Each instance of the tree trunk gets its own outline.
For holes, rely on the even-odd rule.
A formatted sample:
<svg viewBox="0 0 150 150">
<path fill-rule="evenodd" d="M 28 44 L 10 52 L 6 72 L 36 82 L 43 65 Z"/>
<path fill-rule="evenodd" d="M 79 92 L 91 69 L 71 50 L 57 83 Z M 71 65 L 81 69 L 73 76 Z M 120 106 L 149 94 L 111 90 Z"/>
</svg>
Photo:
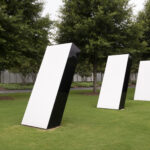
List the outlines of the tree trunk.
<svg viewBox="0 0 150 150">
<path fill-rule="evenodd" d="M 96 93 L 97 87 L 97 64 L 95 64 L 97 63 L 93 64 L 93 93 Z"/>
<path fill-rule="evenodd" d="M 32 73 L 30 74 L 33 82 L 34 84 L 37 76 L 37 73 Z"/>
<path fill-rule="evenodd" d="M 26 84 L 26 75 L 21 74 L 22 84 Z"/>
<path fill-rule="evenodd" d="M 1 79 L 2 72 L 0 70 L 0 84 L 2 82 Z"/>
<path fill-rule="evenodd" d="M 101 83 L 103 79 L 103 73 L 101 71 Z"/>
</svg>

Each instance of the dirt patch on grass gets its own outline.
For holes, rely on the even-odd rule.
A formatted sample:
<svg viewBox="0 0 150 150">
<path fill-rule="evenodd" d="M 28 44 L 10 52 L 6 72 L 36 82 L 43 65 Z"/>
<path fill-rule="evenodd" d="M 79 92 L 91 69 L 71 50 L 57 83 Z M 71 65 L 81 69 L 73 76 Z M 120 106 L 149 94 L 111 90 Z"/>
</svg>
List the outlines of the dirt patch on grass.
<svg viewBox="0 0 150 150">
<path fill-rule="evenodd" d="M 0 91 L 5 91 L 6 89 L 2 87 L 0 87 Z"/>
<path fill-rule="evenodd" d="M 0 96 L 0 100 L 13 100 L 15 99 L 9 96 Z"/>
</svg>

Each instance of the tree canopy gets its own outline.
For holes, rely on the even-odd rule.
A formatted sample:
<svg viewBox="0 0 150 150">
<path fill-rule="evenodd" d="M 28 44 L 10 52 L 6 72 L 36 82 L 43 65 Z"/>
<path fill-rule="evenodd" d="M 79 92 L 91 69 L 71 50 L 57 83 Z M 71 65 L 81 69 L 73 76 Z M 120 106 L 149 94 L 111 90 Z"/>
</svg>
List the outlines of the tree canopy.
<svg viewBox="0 0 150 150">
<path fill-rule="evenodd" d="M 30 72 L 37 72 L 38 68 L 39 68 L 40 62 L 46 47 L 49 43 L 49 32 L 52 22 L 47 15 L 46 17 L 41 17 L 41 13 L 43 6 L 44 5 L 36 0 L 1 0 L 0 3 L 0 66 L 1 66 L 0 70 L 7 69 L 9 69 L 23 73 L 24 75 Z"/>
<path fill-rule="evenodd" d="M 150 12 L 149 14 L 150 10 L 150 0 L 147 0 L 145 4 L 145 6 L 143 10 L 143 11 L 140 12 L 137 18 L 137 24 L 141 25 L 141 29 L 142 35 L 140 39 L 141 43 L 144 43 L 145 44 L 145 48 L 143 49 L 141 49 L 140 58 L 143 59 L 150 59 Z"/>
<path fill-rule="evenodd" d="M 94 80 L 94 87 L 93 91 L 96 92 L 96 75 L 99 64 L 103 65 L 108 55 L 113 54 L 118 54 L 123 53 L 134 52 L 135 48 L 137 45 L 139 39 L 135 40 L 135 33 L 137 30 L 136 25 L 133 24 L 132 19 L 132 9 L 128 4 L 129 0 L 81 0 L 64 0 L 64 5 L 61 9 L 61 21 L 58 25 L 58 35 L 56 39 L 58 43 L 70 42 L 74 42 L 81 50 L 81 55 L 80 62 L 85 60 L 89 60 L 87 61 L 92 64 L 93 68 Z"/>
</svg>

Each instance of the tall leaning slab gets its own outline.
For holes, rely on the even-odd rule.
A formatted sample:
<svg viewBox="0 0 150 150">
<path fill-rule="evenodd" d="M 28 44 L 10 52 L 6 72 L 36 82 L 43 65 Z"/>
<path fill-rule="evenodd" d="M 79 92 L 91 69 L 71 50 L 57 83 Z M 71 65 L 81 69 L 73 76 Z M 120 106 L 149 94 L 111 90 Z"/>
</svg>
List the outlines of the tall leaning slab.
<svg viewBox="0 0 150 150">
<path fill-rule="evenodd" d="M 127 91 L 129 79 L 131 63 L 131 59 L 129 54 L 124 54 L 122 55 L 115 55 L 109 56 L 107 62 L 106 66 L 103 80 L 101 89 L 97 106 L 97 108 L 114 109 L 122 109 L 124 108 Z"/>
<path fill-rule="evenodd" d="M 150 101 L 150 61 L 141 61 L 139 67 L 138 75 L 137 80 L 135 91 L 134 100 L 149 101 Z"/>
<path fill-rule="evenodd" d="M 53 128 L 59 126 L 61 123 L 62 118 L 70 88 L 77 63 L 78 55 L 80 51 L 73 43 L 67 43 L 69 44 L 65 44 L 50 46 L 47 47 L 44 57 L 35 82 L 27 107 L 21 124 L 23 125 L 35 127 L 44 129 Z"/>
</svg>

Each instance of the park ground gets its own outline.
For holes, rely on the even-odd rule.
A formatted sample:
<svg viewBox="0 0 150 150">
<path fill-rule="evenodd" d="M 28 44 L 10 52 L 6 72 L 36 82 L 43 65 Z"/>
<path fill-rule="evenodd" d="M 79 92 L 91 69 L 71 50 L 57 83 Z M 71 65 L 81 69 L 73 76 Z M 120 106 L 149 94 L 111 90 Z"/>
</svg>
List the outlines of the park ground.
<svg viewBox="0 0 150 150">
<path fill-rule="evenodd" d="M 11 84 L 13 83 L 8 84 L 10 83 L 6 84 L 7 83 L 0 83 L 0 90 L 32 90 L 33 86 L 33 84 L 31 83 L 21 84 L 17 83 L 15 84 L 16 83 Z M 79 87 L 86 88 L 93 87 L 93 82 L 88 82 L 84 81 L 86 82 L 73 82 L 71 86 L 71 88 L 81 88 Z M 129 84 L 129 86 L 135 86 L 135 81 L 130 81 Z M 97 86 L 99 87 L 101 86 L 101 82 L 97 82 Z"/>
<path fill-rule="evenodd" d="M 62 122 L 61 126 L 57 128 L 49 130 L 45 130 L 23 126 L 20 125 L 23 116 L 30 94 L 31 93 L 5 94 L 0 94 L 0 150 L 150 150 L 150 102 L 133 101 L 134 88 L 129 88 L 126 102 L 125 109 L 119 111 L 117 110 L 97 109 L 96 107 L 98 95 L 91 95 L 87 94 L 91 91 L 84 90 L 80 91 L 76 90 L 70 92 L 67 103 Z"/>
</svg>

